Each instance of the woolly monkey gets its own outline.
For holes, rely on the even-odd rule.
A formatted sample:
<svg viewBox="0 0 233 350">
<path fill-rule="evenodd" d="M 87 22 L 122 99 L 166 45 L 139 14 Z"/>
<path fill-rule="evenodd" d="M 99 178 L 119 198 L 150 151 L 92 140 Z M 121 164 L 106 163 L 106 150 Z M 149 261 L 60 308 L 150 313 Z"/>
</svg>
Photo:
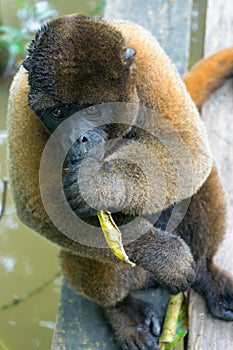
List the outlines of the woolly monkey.
<svg viewBox="0 0 233 350">
<path fill-rule="evenodd" d="M 227 49 L 201 62 L 183 78 L 189 94 L 170 61 L 153 36 L 138 25 L 123 21 L 109 23 L 78 15 L 69 15 L 53 20 L 39 31 L 30 46 L 29 53 L 13 82 L 10 94 L 8 120 L 9 144 L 9 166 L 12 190 L 19 217 L 25 224 L 61 246 L 61 263 L 67 278 L 77 291 L 101 305 L 123 349 L 158 349 L 157 340 L 160 330 L 157 314 L 152 306 L 131 296 L 132 290 L 160 285 L 174 294 L 192 287 L 204 296 L 212 315 L 225 320 L 233 320 L 233 280 L 213 264 L 213 257 L 224 235 L 224 201 L 217 173 L 213 163 L 204 127 L 194 103 L 200 107 L 211 92 L 233 74 L 233 48 Z M 101 210 L 111 212 L 116 224 L 122 229 L 124 247 L 129 258 L 137 265 L 133 267 L 117 259 L 107 246 L 102 246 L 97 212 Z M 57 130 L 62 130 L 61 144 L 48 162 L 48 172 L 44 185 L 56 220 L 60 218 L 75 234 L 71 237 L 59 227 L 45 210 L 39 181 L 40 163 L 45 146 Z M 59 206 L 54 168 L 61 152 L 65 154 L 60 176 L 63 194 L 69 207 L 78 219 L 70 222 Z M 170 219 L 174 210 L 188 204 L 181 221 L 172 226 Z"/>
</svg>

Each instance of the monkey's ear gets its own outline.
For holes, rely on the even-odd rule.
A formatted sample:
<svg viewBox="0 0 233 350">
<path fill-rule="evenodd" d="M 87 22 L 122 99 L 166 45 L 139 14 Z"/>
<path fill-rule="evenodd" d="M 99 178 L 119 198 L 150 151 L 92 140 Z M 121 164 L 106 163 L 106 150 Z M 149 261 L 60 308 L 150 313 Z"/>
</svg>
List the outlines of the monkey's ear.
<svg viewBox="0 0 233 350">
<path fill-rule="evenodd" d="M 136 56 L 136 50 L 134 48 L 128 47 L 129 48 L 125 48 L 123 53 L 123 57 L 122 58 L 124 63 L 128 63 L 131 64 L 134 60 Z"/>
<path fill-rule="evenodd" d="M 31 61 L 30 63 L 31 59 L 32 58 L 28 55 L 25 59 L 22 64 L 24 68 L 28 71 L 29 71 L 31 64 L 30 65 Z"/>
</svg>

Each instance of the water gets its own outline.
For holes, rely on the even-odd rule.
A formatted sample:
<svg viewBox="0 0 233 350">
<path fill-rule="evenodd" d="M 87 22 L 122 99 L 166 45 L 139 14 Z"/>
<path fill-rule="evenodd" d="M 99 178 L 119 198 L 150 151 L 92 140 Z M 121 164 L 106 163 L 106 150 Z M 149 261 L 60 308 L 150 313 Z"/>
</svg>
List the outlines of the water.
<svg viewBox="0 0 233 350">
<path fill-rule="evenodd" d="M 22 350 L 41 349 L 45 350 L 50 349 L 53 331 L 55 325 L 57 308 L 60 294 L 61 277 L 59 264 L 57 256 L 59 249 L 54 245 L 29 229 L 20 222 L 17 218 L 11 196 L 8 188 L 6 200 L 6 210 L 0 222 L 0 284 L 1 288 L 0 301 L 0 350 Z M 0 81 L 0 204 L 2 199 L 3 185 L 2 180 L 7 177 L 6 160 L 6 116 L 8 92 L 10 84 L 10 79 L 2 79 Z M 92 14 L 101 1 L 75 1 L 51 0 L 51 3 L 60 14 L 79 12 L 85 14 Z M 18 1 L 9 1 L 3 0 L 0 4 L 1 14 L 4 24 L 15 25 L 19 22 L 16 15 Z"/>
</svg>

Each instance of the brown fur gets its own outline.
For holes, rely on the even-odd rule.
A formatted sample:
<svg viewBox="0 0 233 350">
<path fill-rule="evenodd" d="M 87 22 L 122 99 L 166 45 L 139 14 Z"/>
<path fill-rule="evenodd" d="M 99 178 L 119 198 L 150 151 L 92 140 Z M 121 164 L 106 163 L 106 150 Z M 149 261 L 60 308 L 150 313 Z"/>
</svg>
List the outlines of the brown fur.
<svg viewBox="0 0 233 350">
<path fill-rule="evenodd" d="M 215 316 L 228 320 L 233 320 L 233 281 L 213 265 L 212 259 L 224 234 L 224 201 L 216 170 L 213 165 L 205 130 L 199 115 L 181 80 L 165 54 L 151 34 L 135 24 L 119 21 L 111 24 L 101 21 L 94 21 L 82 16 L 71 15 L 53 21 L 37 35 L 30 49 L 30 55 L 24 65 L 28 72 L 22 66 L 12 85 L 9 102 L 8 124 L 9 138 L 9 166 L 12 190 L 19 216 L 26 224 L 63 248 L 60 256 L 63 269 L 70 283 L 81 293 L 102 305 L 123 349 L 145 348 L 157 349 L 153 336 L 159 336 L 156 324 L 156 310 L 130 297 L 129 291 L 157 283 L 167 288 L 173 293 L 188 289 L 192 285 L 206 297 L 210 310 Z M 172 204 L 188 199 L 186 191 L 177 194 L 174 168 L 164 145 L 140 131 L 133 136 L 140 142 L 145 143 L 152 153 L 157 155 L 167 183 L 167 195 L 164 207 L 156 206 L 162 213 L 159 221 L 154 228 L 145 221 L 148 232 L 125 246 L 128 256 L 138 265 L 134 269 L 116 259 L 108 249 L 90 247 L 74 241 L 61 233 L 52 223 L 43 206 L 39 186 L 39 171 L 41 154 L 49 137 L 48 130 L 44 128 L 37 116 L 44 122 L 44 111 L 64 104 L 75 103 L 83 106 L 117 101 L 138 103 L 154 110 L 170 123 L 180 136 L 191 157 L 193 166 L 193 183 L 191 204 L 183 220 L 173 233 L 168 233 L 163 229 Z M 232 73 L 233 66 L 232 49 L 228 49 L 203 61 L 184 77 L 184 81 L 193 100 L 199 108 L 214 89 L 224 82 Z M 113 167 L 103 169 L 101 184 L 84 183 L 86 190 L 103 208 L 110 207 L 114 201 L 120 201 L 125 194 L 117 179 L 114 183 L 114 194 L 107 174 L 122 173 L 119 163 L 113 163 Z M 118 224 L 139 214 L 141 205 L 146 198 L 143 175 L 130 163 L 123 171 L 124 176 L 132 179 L 131 197 L 135 199 L 116 216 Z M 128 61 L 123 59 L 126 47 L 135 48 L 137 56 Z M 155 209 L 153 202 L 147 211 L 152 214 Z M 126 131 L 120 128 L 113 131 L 120 134 Z M 77 194 L 77 208 L 81 200 Z M 87 222 L 94 218 L 86 217 Z M 155 192 L 154 198 L 160 194 Z M 133 311 L 134 319 L 130 316 Z"/>
</svg>

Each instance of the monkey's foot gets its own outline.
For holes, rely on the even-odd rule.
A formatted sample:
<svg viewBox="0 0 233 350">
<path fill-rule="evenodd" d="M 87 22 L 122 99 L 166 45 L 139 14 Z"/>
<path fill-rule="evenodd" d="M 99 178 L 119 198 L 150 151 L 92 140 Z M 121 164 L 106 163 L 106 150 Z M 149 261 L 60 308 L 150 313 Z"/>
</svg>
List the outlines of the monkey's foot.
<svg viewBox="0 0 233 350">
<path fill-rule="evenodd" d="M 224 276 L 224 278 L 220 286 L 217 286 L 215 290 L 211 290 L 213 291 L 207 295 L 207 303 L 210 310 L 213 315 L 214 316 L 218 318 L 222 319 L 226 321 L 233 321 L 233 283 L 232 279 L 228 276 Z"/>
<path fill-rule="evenodd" d="M 123 350 L 159 350 L 158 342 L 161 331 L 161 322 L 153 305 L 144 301 L 135 298 L 131 296 L 129 296 L 113 307 L 106 308 L 104 311 L 115 333 L 118 342 Z"/>
<path fill-rule="evenodd" d="M 208 307 L 213 316 L 226 321 L 233 321 L 233 278 L 224 271 L 221 270 L 212 263 L 207 269 L 202 263 L 201 270 L 198 274 L 197 279 L 195 283 L 195 287 L 200 293 L 204 295 L 207 301 Z"/>
</svg>

